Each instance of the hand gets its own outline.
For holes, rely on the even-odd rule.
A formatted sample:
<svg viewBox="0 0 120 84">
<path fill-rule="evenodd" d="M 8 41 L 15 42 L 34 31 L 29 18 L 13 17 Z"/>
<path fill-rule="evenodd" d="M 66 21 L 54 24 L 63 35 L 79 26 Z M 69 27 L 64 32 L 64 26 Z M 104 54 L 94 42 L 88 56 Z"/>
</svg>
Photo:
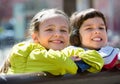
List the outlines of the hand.
<svg viewBox="0 0 120 84">
<path fill-rule="evenodd" d="M 71 59 L 74 61 L 80 61 L 82 59 L 78 56 L 71 56 Z"/>
</svg>

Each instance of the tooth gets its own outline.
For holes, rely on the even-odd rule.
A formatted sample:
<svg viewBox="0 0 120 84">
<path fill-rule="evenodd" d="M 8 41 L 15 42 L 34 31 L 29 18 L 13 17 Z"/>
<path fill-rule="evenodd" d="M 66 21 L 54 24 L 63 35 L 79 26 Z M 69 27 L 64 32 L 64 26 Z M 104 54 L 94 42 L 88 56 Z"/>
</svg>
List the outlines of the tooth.
<svg viewBox="0 0 120 84">
<path fill-rule="evenodd" d="M 92 40 L 102 40 L 99 38 L 95 38 Z"/>
</svg>

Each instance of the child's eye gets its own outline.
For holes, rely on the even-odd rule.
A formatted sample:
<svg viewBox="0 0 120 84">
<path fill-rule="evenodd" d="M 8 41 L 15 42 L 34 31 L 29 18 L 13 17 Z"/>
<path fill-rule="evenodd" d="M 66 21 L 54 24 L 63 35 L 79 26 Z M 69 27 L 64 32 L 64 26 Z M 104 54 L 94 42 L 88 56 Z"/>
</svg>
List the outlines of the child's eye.
<svg viewBox="0 0 120 84">
<path fill-rule="evenodd" d="M 67 32 L 67 30 L 59 30 L 62 32 Z"/>
<path fill-rule="evenodd" d="M 51 29 L 46 29 L 46 31 L 54 31 Z"/>
<path fill-rule="evenodd" d="M 93 28 L 89 27 L 87 28 L 85 29 L 87 30 L 91 30 Z"/>
<path fill-rule="evenodd" d="M 105 30 L 105 28 L 103 27 L 99 27 L 100 30 Z"/>
</svg>

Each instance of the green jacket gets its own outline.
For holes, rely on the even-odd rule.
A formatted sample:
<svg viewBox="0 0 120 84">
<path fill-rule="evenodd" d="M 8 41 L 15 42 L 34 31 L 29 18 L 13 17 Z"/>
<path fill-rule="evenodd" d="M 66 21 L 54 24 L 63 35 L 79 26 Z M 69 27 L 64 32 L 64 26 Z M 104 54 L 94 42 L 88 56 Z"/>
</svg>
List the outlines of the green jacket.
<svg viewBox="0 0 120 84">
<path fill-rule="evenodd" d="M 70 57 L 71 56 L 77 55 L 78 56 L 85 62 L 89 65 L 91 66 L 91 68 L 87 70 L 90 72 L 99 72 L 102 68 L 104 63 L 102 57 L 95 51 L 94 50 L 84 51 L 84 49 L 80 48 L 76 49 L 66 48 L 60 51 L 55 51 L 51 49 L 47 50 L 42 46 L 39 44 L 24 42 L 23 42 L 14 46 L 10 54 L 9 61 L 11 65 L 11 67 L 9 69 L 7 74 L 23 73 L 27 73 L 32 72 L 32 73 L 37 72 L 48 72 L 54 75 L 63 75 L 68 73 L 71 74 L 76 74 L 77 72 L 78 67 L 77 66 L 74 62 Z"/>
</svg>

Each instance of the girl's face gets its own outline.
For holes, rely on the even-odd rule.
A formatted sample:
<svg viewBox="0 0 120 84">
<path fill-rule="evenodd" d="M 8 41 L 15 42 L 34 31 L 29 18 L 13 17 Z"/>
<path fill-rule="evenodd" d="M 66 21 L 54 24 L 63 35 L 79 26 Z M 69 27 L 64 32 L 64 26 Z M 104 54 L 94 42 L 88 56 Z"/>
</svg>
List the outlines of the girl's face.
<svg viewBox="0 0 120 84">
<path fill-rule="evenodd" d="M 107 39 L 108 41 L 107 36 L 106 27 L 103 20 L 101 19 L 103 18 L 97 17 L 93 17 L 95 18 L 86 19 L 88 20 L 84 21 L 80 29 L 79 30 L 80 37 L 81 41 L 82 47 L 90 49 L 96 49 L 96 50 L 106 45 L 107 43 Z"/>
<path fill-rule="evenodd" d="M 61 50 L 62 49 L 66 47 L 69 43 L 69 27 L 68 22 L 64 16 L 60 15 L 59 15 L 53 14 L 55 15 L 50 15 L 49 17 L 45 17 L 43 22 L 39 25 L 39 31 L 37 35 L 36 34 L 37 38 L 37 41 L 43 46 L 47 49 Z"/>
</svg>

